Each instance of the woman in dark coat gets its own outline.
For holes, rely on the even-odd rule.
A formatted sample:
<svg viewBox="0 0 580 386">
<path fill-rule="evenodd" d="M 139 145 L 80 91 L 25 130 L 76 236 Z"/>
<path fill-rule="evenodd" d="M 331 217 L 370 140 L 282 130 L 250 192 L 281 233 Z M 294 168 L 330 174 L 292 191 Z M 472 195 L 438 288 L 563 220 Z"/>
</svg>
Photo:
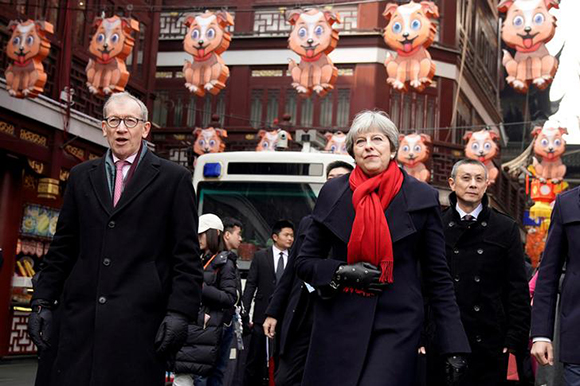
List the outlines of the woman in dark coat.
<svg viewBox="0 0 580 386">
<path fill-rule="evenodd" d="M 443 353 L 449 354 L 446 364 L 452 374 L 459 374 L 465 362 L 459 353 L 469 353 L 469 346 L 462 325 L 445 256 L 445 246 L 437 191 L 403 172 L 393 160 L 396 152 L 399 134 L 395 126 L 383 112 L 366 111 L 357 115 L 347 136 L 347 150 L 355 158 L 356 168 L 352 173 L 327 182 L 321 192 L 313 213 L 313 220 L 296 262 L 298 276 L 318 289 L 321 296 L 315 303 L 315 318 L 304 378 L 303 386 L 333 385 L 356 386 L 406 386 L 414 383 L 420 335 L 423 326 L 424 310 L 421 281 L 431 300 L 436 322 L 441 328 L 439 337 Z"/>
<path fill-rule="evenodd" d="M 189 326 L 187 341 L 177 354 L 174 369 L 176 374 L 174 384 L 176 386 L 205 386 L 207 382 L 207 376 L 211 374 L 218 358 L 222 334 L 224 318 L 237 301 L 237 279 L 235 255 L 223 250 L 220 233 L 224 230 L 223 224 L 219 217 L 213 214 L 205 214 L 199 217 L 199 226 L 198 231 L 200 248 L 202 252 L 202 261 L 204 268 L 204 281 L 202 289 L 202 303 L 197 322 Z"/>
</svg>

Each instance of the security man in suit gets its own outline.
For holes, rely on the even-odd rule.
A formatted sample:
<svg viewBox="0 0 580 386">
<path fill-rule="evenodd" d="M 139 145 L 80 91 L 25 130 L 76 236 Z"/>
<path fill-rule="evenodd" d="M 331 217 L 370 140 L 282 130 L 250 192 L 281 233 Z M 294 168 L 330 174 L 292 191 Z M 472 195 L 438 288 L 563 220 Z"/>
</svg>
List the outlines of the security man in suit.
<svg viewBox="0 0 580 386">
<path fill-rule="evenodd" d="M 467 371 L 460 384 L 467 386 L 492 386 L 499 385 L 506 379 L 508 352 L 518 352 L 527 349 L 530 318 L 529 297 L 521 239 L 518 225 L 514 220 L 489 206 L 486 191 L 488 185 L 487 168 L 478 160 L 464 159 L 454 165 L 449 182 L 452 192 L 450 196 L 450 206 L 442 215 L 446 242 L 446 254 L 464 327 L 472 350 Z M 428 385 L 444 385 L 439 373 L 428 376 Z M 427 348 L 430 363 L 437 362 L 435 355 L 438 350 L 432 346 Z"/>
<path fill-rule="evenodd" d="M 250 340 L 243 384 L 247 386 L 257 386 L 262 384 L 263 380 L 267 377 L 266 370 L 268 338 L 264 334 L 262 325 L 266 317 L 265 312 L 271 297 L 277 285 L 281 280 L 284 270 L 288 263 L 288 257 L 289 251 L 294 241 L 294 225 L 289 220 L 280 220 L 275 223 L 272 230 L 273 245 L 269 248 L 260 251 L 255 254 L 250 267 L 242 299 L 244 310 L 249 311 L 253 300 L 254 306 L 252 322 L 252 333 Z"/>
<path fill-rule="evenodd" d="M 554 338 L 554 329 L 558 291 L 561 276 L 565 265 L 566 274 L 561 285 L 560 346 L 559 358 L 564 365 L 564 381 L 566 386 L 580 386 L 580 312 L 580 250 L 580 188 L 577 187 L 557 196 L 552 214 L 549 232 L 539 270 L 534 296 L 531 334 L 533 341 L 532 354 L 541 365 L 554 365 L 554 356 L 552 342 Z"/>
<path fill-rule="evenodd" d="M 58 312 L 61 320 L 55 361 L 51 372 L 52 386 L 115 386 L 119 385 L 162 386 L 165 380 L 166 359 L 180 348 L 186 336 L 188 321 L 196 318 L 201 298 L 202 269 L 197 234 L 197 212 L 190 172 L 177 164 L 161 159 L 148 150 L 144 141 L 151 127 L 146 106 L 129 93 L 119 93 L 111 96 L 104 105 L 102 130 L 110 148 L 102 158 L 85 162 L 72 169 L 59 218 L 56 232 L 35 287 L 29 324 L 29 333 L 41 353 L 57 342 L 51 339 L 53 312 Z"/>
<path fill-rule="evenodd" d="M 302 379 L 311 335 L 313 316 L 314 288 L 298 278 L 294 268 L 294 263 L 307 230 L 313 220 L 310 215 L 303 218 L 298 227 L 298 236 L 293 246 L 288 266 L 285 270 L 281 280 L 274 293 L 266 311 L 267 316 L 263 325 L 265 334 L 270 338 L 277 336 L 278 342 L 277 352 L 278 360 L 276 367 L 275 382 L 276 386 L 300 386 Z M 354 166 L 343 161 L 336 161 L 329 164 L 326 171 L 327 180 L 339 177 L 352 171 Z"/>
</svg>

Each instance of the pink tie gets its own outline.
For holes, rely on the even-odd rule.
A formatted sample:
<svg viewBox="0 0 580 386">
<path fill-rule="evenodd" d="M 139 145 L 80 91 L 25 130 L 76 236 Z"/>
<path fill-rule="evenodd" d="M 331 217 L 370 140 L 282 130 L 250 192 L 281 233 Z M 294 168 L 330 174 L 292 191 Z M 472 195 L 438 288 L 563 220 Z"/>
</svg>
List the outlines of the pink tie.
<svg viewBox="0 0 580 386">
<path fill-rule="evenodd" d="M 123 171 L 122 173 L 123 168 L 127 163 L 127 161 L 121 160 L 120 160 L 116 162 L 116 175 L 114 193 L 114 197 L 113 206 L 115 207 L 117 204 L 121 196 L 123 189 Z"/>
</svg>

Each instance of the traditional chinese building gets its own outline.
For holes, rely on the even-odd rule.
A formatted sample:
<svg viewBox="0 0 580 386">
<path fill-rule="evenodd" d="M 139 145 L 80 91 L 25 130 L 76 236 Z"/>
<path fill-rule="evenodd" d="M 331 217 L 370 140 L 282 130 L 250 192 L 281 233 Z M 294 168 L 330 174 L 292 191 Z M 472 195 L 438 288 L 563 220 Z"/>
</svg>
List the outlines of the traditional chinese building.
<svg viewBox="0 0 580 386">
<path fill-rule="evenodd" d="M 128 90 L 152 106 L 158 30 L 158 15 L 152 7 L 157 1 L 133 1 L 132 9 L 120 1 L 74 1 L 62 0 L 38 1 L 3 1 L 0 13 L 0 47 L 4 50 L 11 35 L 7 27 L 10 20 L 45 19 L 54 25 L 54 35 L 50 37 L 51 51 L 44 64 L 48 79 L 43 94 L 34 99 L 15 99 L 7 93 L 4 73 L 9 59 L 3 52 L 0 56 L 0 241 L 4 262 L 0 275 L 0 356 L 35 352 L 34 348 L 26 333 L 27 309 L 32 290 L 30 276 L 37 271 L 55 230 L 57 218 L 70 169 L 78 163 L 101 156 L 107 145 L 100 128 L 104 98 L 90 94 L 86 86 L 85 68 L 88 60 L 88 43 L 93 33 L 92 20 L 103 12 L 108 16 L 115 14 L 131 16 L 139 21 L 140 33 L 135 39 L 134 50 L 126 62 L 131 76 Z M 71 90 L 70 105 L 67 90 Z"/>
</svg>

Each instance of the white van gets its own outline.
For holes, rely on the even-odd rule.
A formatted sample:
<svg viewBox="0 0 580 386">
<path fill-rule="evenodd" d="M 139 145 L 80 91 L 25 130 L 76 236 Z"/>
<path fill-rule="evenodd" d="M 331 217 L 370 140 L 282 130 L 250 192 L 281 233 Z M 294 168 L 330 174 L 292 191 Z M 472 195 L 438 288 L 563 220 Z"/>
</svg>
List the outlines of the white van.
<svg viewBox="0 0 580 386">
<path fill-rule="evenodd" d="M 296 227 L 304 216 L 311 213 L 318 195 L 326 179 L 326 168 L 328 164 L 338 160 L 344 161 L 353 165 L 354 161 L 350 156 L 331 154 L 282 151 L 266 152 L 227 152 L 202 155 L 197 160 L 193 182 L 197 194 L 199 214 L 214 213 L 221 218 L 232 217 L 241 221 L 244 226 L 243 234 L 244 242 L 238 252 L 242 260 L 251 260 L 255 251 L 269 245 L 272 225 L 279 219 L 288 219 L 293 221 Z"/>
</svg>

